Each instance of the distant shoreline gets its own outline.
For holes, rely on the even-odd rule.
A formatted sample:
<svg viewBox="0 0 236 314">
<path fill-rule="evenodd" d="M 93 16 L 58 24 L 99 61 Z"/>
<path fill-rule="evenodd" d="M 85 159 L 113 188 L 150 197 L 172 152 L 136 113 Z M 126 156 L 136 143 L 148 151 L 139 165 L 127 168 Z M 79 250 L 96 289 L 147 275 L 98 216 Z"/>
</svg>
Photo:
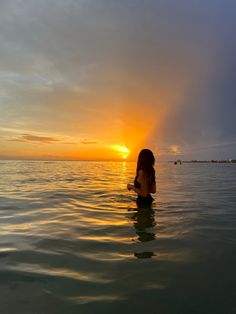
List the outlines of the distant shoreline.
<svg viewBox="0 0 236 314">
<path fill-rule="evenodd" d="M 168 161 L 171 163 L 180 163 L 178 164 L 185 163 L 236 163 L 236 160 L 192 160 L 188 161 L 179 160 L 175 161 Z"/>
</svg>

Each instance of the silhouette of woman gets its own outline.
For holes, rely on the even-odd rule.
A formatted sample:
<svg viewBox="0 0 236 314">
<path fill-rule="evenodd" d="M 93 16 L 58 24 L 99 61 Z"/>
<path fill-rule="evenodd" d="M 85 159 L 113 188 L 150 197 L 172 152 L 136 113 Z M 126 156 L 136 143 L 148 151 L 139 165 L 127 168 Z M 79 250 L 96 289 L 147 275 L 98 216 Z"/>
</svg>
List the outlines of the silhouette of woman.
<svg viewBox="0 0 236 314">
<path fill-rule="evenodd" d="M 139 154 L 137 163 L 136 176 L 134 182 L 134 184 L 128 184 L 127 187 L 128 190 L 132 190 L 137 193 L 138 197 L 137 198 L 137 204 L 138 208 L 142 208 L 147 207 L 151 208 L 151 203 L 152 205 L 153 199 L 150 193 L 156 193 L 156 187 L 155 172 L 154 167 L 155 159 L 153 154 L 151 150 L 147 149 L 143 149 Z"/>
</svg>

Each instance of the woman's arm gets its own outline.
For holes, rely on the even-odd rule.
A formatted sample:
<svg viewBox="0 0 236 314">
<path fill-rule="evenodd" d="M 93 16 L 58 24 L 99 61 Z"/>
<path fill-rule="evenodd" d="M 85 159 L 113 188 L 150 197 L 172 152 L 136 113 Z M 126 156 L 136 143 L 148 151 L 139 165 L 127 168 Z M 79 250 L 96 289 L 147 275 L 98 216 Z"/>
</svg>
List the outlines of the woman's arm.
<svg viewBox="0 0 236 314">
<path fill-rule="evenodd" d="M 135 187 L 133 184 L 127 184 L 127 188 L 129 191 L 132 190 L 137 193 L 138 193 L 140 189 Z"/>
</svg>

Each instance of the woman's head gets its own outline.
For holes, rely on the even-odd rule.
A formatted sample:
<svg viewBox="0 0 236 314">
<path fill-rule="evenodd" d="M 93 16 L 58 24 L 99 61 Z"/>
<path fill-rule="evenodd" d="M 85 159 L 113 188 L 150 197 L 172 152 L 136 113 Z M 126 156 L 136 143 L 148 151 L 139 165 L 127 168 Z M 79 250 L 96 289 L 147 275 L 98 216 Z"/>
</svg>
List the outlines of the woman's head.
<svg viewBox="0 0 236 314">
<path fill-rule="evenodd" d="M 142 170 L 147 173 L 151 173 L 150 172 L 153 168 L 155 161 L 154 155 L 153 154 L 151 150 L 147 149 L 142 149 L 144 150 L 141 150 L 138 157 L 137 166 L 137 174 L 139 170 Z"/>
</svg>

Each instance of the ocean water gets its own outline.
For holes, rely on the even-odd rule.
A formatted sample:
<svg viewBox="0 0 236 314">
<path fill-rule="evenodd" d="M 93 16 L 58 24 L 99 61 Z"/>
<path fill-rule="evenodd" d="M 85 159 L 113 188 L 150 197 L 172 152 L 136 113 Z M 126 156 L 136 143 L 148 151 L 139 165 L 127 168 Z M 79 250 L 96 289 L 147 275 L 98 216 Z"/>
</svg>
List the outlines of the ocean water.
<svg viewBox="0 0 236 314">
<path fill-rule="evenodd" d="M 60 162 L 0 161 L 0 314 L 44 314 L 77 313 L 82 314 L 111 313 L 210 314 L 227 314 L 236 313 L 236 164 L 184 164 L 176 166 L 170 163 L 156 163 L 157 191 L 152 209 L 137 209 L 134 194 L 126 190 L 126 182 L 132 182 L 135 171 L 135 163 L 127 162 Z"/>
</svg>

